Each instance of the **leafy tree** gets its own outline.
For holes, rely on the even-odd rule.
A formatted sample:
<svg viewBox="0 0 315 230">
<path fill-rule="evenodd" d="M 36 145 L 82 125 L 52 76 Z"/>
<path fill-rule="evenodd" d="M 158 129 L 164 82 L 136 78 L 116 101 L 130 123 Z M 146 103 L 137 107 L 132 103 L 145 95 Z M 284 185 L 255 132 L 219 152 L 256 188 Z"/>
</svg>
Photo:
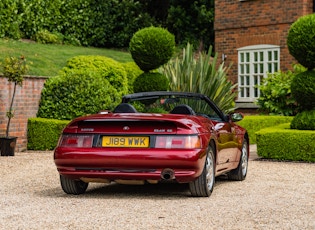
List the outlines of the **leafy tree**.
<svg viewBox="0 0 315 230">
<path fill-rule="evenodd" d="M 201 50 L 208 50 L 210 46 L 214 46 L 214 29 L 213 25 L 214 19 L 214 0 L 203 0 L 199 1 L 183 0 L 170 0 L 170 7 L 168 12 L 168 16 L 166 21 L 166 25 L 170 32 L 174 34 L 176 38 L 176 42 L 184 45 L 188 42 L 199 48 Z"/>
</svg>

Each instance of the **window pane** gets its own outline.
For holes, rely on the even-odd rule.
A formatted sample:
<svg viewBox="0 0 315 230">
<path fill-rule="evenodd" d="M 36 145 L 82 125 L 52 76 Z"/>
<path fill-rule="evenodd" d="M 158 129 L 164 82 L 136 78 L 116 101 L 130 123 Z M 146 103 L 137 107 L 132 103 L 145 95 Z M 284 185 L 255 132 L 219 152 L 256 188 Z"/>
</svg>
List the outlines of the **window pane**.
<svg viewBox="0 0 315 230">
<path fill-rule="evenodd" d="M 272 61 L 272 52 L 270 51 L 268 51 L 268 61 Z"/>
<path fill-rule="evenodd" d="M 274 63 L 274 72 L 277 72 L 278 70 L 278 63 Z"/>
<path fill-rule="evenodd" d="M 258 76 L 254 76 L 254 85 L 257 85 L 258 83 Z"/>
<path fill-rule="evenodd" d="M 258 87 L 254 88 L 254 97 L 258 97 L 258 89 L 257 88 Z"/>
<path fill-rule="evenodd" d="M 260 52 L 260 61 L 263 62 L 264 60 L 264 56 L 263 52 Z"/>
<path fill-rule="evenodd" d="M 250 53 L 248 51 L 246 54 L 246 62 L 249 62 L 250 60 Z"/>
<path fill-rule="evenodd" d="M 257 62 L 258 62 L 258 52 L 254 52 L 254 61 Z"/>
<path fill-rule="evenodd" d="M 274 72 L 272 70 L 272 64 L 270 63 L 268 63 L 268 72 L 270 73 Z"/>
<path fill-rule="evenodd" d="M 240 62 L 244 62 L 244 53 L 240 53 Z"/>
<path fill-rule="evenodd" d="M 244 88 L 240 88 L 240 97 L 242 97 L 243 99 L 244 95 Z"/>
<path fill-rule="evenodd" d="M 274 61 L 277 61 L 278 59 L 278 51 L 274 51 Z"/>
<path fill-rule="evenodd" d="M 244 65 L 240 65 L 240 73 L 243 74 L 244 74 Z"/>
<path fill-rule="evenodd" d="M 264 65 L 262 64 L 260 64 L 260 73 L 264 73 L 265 72 L 264 69 Z"/>
<path fill-rule="evenodd" d="M 244 84 L 249 85 L 250 85 L 250 76 L 246 76 L 246 83 Z"/>
<path fill-rule="evenodd" d="M 250 73 L 250 65 L 248 64 L 246 64 L 246 72 L 247 74 Z"/>
<path fill-rule="evenodd" d="M 258 68 L 257 64 L 254 64 L 254 73 L 258 73 Z"/>
</svg>

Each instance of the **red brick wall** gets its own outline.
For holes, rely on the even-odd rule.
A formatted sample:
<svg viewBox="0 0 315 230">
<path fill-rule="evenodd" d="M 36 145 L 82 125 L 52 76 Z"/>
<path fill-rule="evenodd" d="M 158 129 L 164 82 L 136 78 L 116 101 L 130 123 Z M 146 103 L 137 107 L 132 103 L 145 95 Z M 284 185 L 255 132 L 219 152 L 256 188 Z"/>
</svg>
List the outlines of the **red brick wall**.
<svg viewBox="0 0 315 230">
<path fill-rule="evenodd" d="M 226 63 L 233 63 L 229 76 L 233 82 L 237 82 L 237 49 L 245 46 L 263 44 L 276 45 L 280 46 L 280 60 L 281 70 L 291 69 L 292 64 L 296 62 L 293 57 L 289 54 L 286 42 L 287 34 L 291 24 L 298 18 L 303 15 L 313 13 L 313 0 L 250 0 L 246 1 L 232 0 L 215 0 L 215 49 L 219 56 L 223 54 L 227 55 Z"/>
<path fill-rule="evenodd" d="M 37 112 L 41 93 L 44 83 L 47 78 L 39 77 L 25 77 L 22 87 L 18 86 L 17 87 L 14 103 L 13 107 L 15 111 L 15 116 L 11 119 L 10 130 L 9 136 L 18 136 L 16 151 L 21 151 L 26 150 L 27 146 L 27 122 L 28 118 L 35 117 Z M 4 136 L 7 123 L 6 111 L 8 111 L 10 104 L 13 91 L 14 85 L 13 83 L 7 81 L 7 79 L 0 76 L 0 136 Z"/>
</svg>

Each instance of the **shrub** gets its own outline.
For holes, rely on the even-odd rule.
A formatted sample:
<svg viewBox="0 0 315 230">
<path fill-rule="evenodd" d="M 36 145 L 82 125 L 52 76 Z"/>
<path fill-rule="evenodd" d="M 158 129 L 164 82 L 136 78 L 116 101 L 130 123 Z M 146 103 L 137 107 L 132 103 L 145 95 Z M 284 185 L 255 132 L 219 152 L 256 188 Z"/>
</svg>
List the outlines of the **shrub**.
<svg viewBox="0 0 315 230">
<path fill-rule="evenodd" d="M 90 72 L 82 70 L 78 71 L 64 73 L 59 76 L 51 78 L 47 80 L 42 91 L 40 104 L 37 116 L 44 118 L 49 118 L 63 120 L 69 120 L 83 115 L 95 113 L 105 109 L 112 109 L 120 102 L 121 98 L 115 87 L 111 85 L 106 77 L 103 76 L 94 72 Z"/>
<path fill-rule="evenodd" d="M 300 73 L 294 77 L 291 86 L 292 95 L 296 98 L 296 100 L 301 107 L 302 110 L 310 110 L 314 108 L 315 108 L 315 71 L 313 70 L 310 70 Z"/>
<path fill-rule="evenodd" d="M 269 114 L 291 116 L 297 114 L 298 107 L 295 99 L 292 95 L 291 90 L 291 84 L 294 77 L 296 73 L 301 72 L 300 67 L 294 65 L 294 72 L 290 71 L 284 72 L 280 71 L 273 73 L 269 73 L 267 78 L 264 78 L 262 83 L 259 87 L 261 94 L 256 103 L 260 106 L 260 109 L 269 113 Z"/>
<path fill-rule="evenodd" d="M 136 32 L 130 40 L 129 49 L 133 59 L 140 69 L 146 72 L 153 70 L 168 62 L 172 56 L 174 52 L 175 48 L 175 37 L 165 29 L 151 26 L 140 30 Z"/>
<path fill-rule="evenodd" d="M 257 154 L 264 158 L 268 158 L 282 160 L 300 161 L 315 162 L 315 132 L 308 130 L 298 130 L 290 129 L 290 123 L 286 123 L 278 126 L 263 129 L 256 133 L 257 139 Z"/>
<path fill-rule="evenodd" d="M 52 150 L 56 147 L 59 137 L 62 132 L 63 128 L 70 122 L 66 120 L 62 121 L 53 119 L 37 118 L 29 118 L 28 121 L 28 129 L 27 138 L 28 142 L 27 145 L 27 149 L 32 150 Z"/>
<path fill-rule="evenodd" d="M 143 73 L 143 71 L 137 66 L 135 62 L 129 62 L 125 63 L 122 63 L 122 65 L 124 68 L 125 69 L 128 80 L 128 93 L 132 93 L 134 92 L 133 85 L 135 80 L 139 75 Z"/>
<path fill-rule="evenodd" d="M 260 130 L 265 128 L 270 127 L 276 126 L 280 124 L 292 122 L 293 116 L 267 116 L 257 115 L 253 115 L 251 116 L 245 116 L 244 119 L 237 123 L 243 127 L 248 131 L 250 141 L 251 145 L 256 143 L 256 135 L 255 133 Z"/>
<path fill-rule="evenodd" d="M 16 0 L 1 0 L 0 3 L 0 38 L 6 37 L 16 39 L 20 39 L 21 37 L 20 25 L 21 21 L 21 15 L 17 14 L 19 7 L 18 1 Z"/>
<path fill-rule="evenodd" d="M 157 91 L 164 91 L 168 90 L 169 86 L 169 82 L 167 77 L 166 79 L 166 76 L 160 73 L 143 73 L 136 78 L 134 82 L 134 92 L 138 92 Z"/>
<path fill-rule="evenodd" d="M 310 14 L 301 17 L 296 20 L 291 26 L 288 33 L 287 42 L 288 48 L 291 55 L 301 64 L 307 68 L 311 69 L 315 68 L 315 38 L 314 40 L 315 34 L 315 14 Z"/>
<path fill-rule="evenodd" d="M 170 82 L 170 89 L 173 91 L 182 91 L 200 93 L 207 95 L 211 99 L 225 112 L 233 111 L 234 107 L 234 102 L 236 95 L 235 89 L 237 84 L 233 84 L 228 80 L 227 75 L 229 68 L 225 67 L 224 63 L 219 64 L 217 52 L 212 58 L 212 47 L 209 48 L 208 53 L 202 52 L 195 54 L 194 51 L 193 46 L 188 43 L 186 47 L 182 50 L 182 54 L 171 60 L 158 70 L 166 76 L 167 76 Z"/>
<path fill-rule="evenodd" d="M 296 115 L 293 119 L 291 123 L 291 129 L 308 130 L 315 130 L 315 108 L 314 110 L 306 111 L 304 111 Z"/>
<path fill-rule="evenodd" d="M 63 36 L 60 34 L 52 33 L 47 30 L 42 30 L 38 32 L 37 32 L 35 36 L 35 41 L 39 42 L 37 43 L 50 44 L 62 44 L 63 42 Z"/>
<path fill-rule="evenodd" d="M 126 94 L 128 91 L 128 81 L 125 70 L 122 64 L 110 58 L 102 56 L 94 56 L 77 56 L 68 60 L 66 66 L 62 69 L 61 73 L 65 73 L 79 71 L 79 73 L 82 71 L 88 72 L 92 72 L 97 74 L 108 80 L 111 85 L 115 88 L 120 96 Z"/>
</svg>

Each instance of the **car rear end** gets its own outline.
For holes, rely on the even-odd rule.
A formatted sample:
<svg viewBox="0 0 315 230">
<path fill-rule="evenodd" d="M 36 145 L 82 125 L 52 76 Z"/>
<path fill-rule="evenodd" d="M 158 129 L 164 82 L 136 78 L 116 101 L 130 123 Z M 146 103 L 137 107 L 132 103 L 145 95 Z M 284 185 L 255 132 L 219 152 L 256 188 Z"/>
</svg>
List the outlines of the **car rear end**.
<svg viewBox="0 0 315 230">
<path fill-rule="evenodd" d="M 207 145 L 206 143 L 210 138 L 195 118 L 190 119 L 182 115 L 154 114 L 114 114 L 110 113 L 103 115 L 95 115 L 77 119 L 72 122 L 65 128 L 54 153 L 54 160 L 60 175 L 73 179 L 79 179 L 86 182 L 107 182 L 114 181 L 123 183 L 134 182 L 145 183 L 143 182 L 156 183 L 162 180 L 170 180 L 182 183 L 192 181 L 200 175 L 203 169 Z"/>
</svg>

